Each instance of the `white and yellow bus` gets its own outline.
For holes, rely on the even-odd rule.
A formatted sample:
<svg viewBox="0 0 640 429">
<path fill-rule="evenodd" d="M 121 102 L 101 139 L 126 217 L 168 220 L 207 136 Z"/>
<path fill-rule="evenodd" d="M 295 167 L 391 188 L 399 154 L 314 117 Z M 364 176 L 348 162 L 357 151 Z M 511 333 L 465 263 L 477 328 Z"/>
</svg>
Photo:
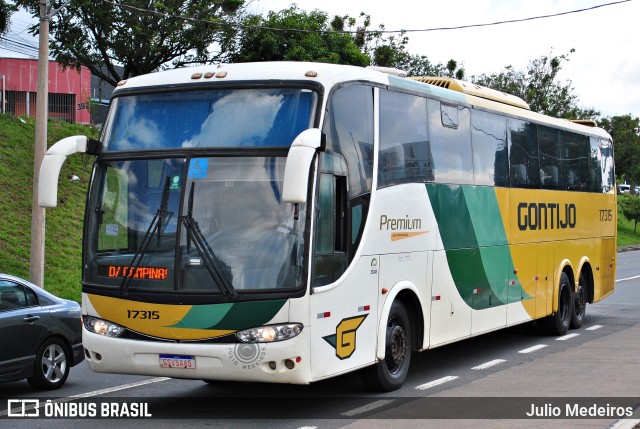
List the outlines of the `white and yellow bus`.
<svg viewBox="0 0 640 429">
<path fill-rule="evenodd" d="M 531 112 L 521 99 L 464 82 L 439 79 L 410 79 L 371 69 L 326 64 L 281 62 L 206 66 L 155 73 L 122 81 L 115 91 L 99 142 L 76 135 L 51 146 L 42 165 L 39 192 L 42 207 L 55 207 L 58 172 L 67 155 L 81 151 L 96 155 L 87 201 L 83 248 L 82 285 L 83 340 L 87 362 L 93 371 L 210 380 L 235 380 L 306 384 L 359 369 L 370 386 L 387 391 L 399 388 L 407 375 L 411 354 L 517 324 L 537 321 L 557 336 L 582 325 L 586 306 L 613 292 L 616 255 L 616 201 L 611 136 L 593 124 L 556 119 Z"/>
</svg>

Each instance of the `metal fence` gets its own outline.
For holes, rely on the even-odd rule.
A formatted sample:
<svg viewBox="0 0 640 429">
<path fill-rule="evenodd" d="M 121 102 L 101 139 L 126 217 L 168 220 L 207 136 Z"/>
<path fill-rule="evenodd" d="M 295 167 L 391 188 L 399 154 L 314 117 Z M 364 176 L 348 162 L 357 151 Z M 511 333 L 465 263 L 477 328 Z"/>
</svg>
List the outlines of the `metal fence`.
<svg viewBox="0 0 640 429">
<path fill-rule="evenodd" d="M 36 116 L 36 92 L 10 91 L 4 91 L 0 96 L 0 100 L 3 113 L 10 113 L 19 116 L 24 115 L 34 117 Z M 76 94 L 70 94 L 48 93 L 48 117 L 57 119 L 73 123 L 75 122 L 76 98 Z"/>
</svg>

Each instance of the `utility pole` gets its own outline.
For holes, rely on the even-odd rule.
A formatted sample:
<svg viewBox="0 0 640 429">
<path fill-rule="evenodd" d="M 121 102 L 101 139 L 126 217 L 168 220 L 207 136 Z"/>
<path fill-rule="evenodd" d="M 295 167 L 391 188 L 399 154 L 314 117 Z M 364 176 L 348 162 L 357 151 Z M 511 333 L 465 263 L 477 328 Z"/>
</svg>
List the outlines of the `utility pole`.
<svg viewBox="0 0 640 429">
<path fill-rule="evenodd" d="M 45 227 L 45 209 L 38 206 L 38 184 L 40 168 L 47 146 L 48 95 L 48 79 L 49 27 L 50 9 L 49 0 L 40 0 L 39 44 L 37 93 L 36 106 L 36 124 L 35 137 L 32 212 L 30 259 L 30 269 L 29 280 L 37 286 L 44 288 Z"/>
</svg>

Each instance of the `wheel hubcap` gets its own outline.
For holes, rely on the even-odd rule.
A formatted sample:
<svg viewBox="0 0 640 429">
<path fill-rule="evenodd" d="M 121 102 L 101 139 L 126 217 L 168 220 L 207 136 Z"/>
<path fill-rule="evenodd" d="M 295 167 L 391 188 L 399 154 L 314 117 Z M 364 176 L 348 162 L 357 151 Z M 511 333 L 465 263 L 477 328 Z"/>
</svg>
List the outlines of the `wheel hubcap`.
<svg viewBox="0 0 640 429">
<path fill-rule="evenodd" d="M 60 381 L 66 372 L 67 364 L 66 356 L 62 347 L 56 344 L 50 344 L 43 353 L 41 365 L 42 365 L 42 371 L 45 379 L 52 383 L 56 383 Z"/>
<path fill-rule="evenodd" d="M 403 363 L 407 348 L 405 332 L 402 326 L 401 326 L 394 321 L 389 324 L 387 328 L 387 341 L 386 360 L 387 366 L 390 372 L 393 373 L 397 372 Z"/>
</svg>

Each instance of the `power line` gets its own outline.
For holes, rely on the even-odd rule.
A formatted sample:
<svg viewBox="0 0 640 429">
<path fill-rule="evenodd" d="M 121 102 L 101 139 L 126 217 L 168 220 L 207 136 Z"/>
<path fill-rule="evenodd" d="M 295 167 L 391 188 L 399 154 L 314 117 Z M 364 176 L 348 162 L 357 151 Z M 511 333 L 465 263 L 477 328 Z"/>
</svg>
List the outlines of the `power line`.
<svg viewBox="0 0 640 429">
<path fill-rule="evenodd" d="M 9 51 L 15 52 L 29 56 L 37 56 L 38 52 L 38 47 L 28 43 L 24 43 L 20 41 L 7 37 L 0 37 L 0 47 L 1 47 Z"/>
<path fill-rule="evenodd" d="M 550 18 L 589 11 L 609 6 L 615 5 L 632 1 L 633 0 L 622 0 L 613 2 L 597 5 L 591 7 L 556 13 L 525 18 L 508 20 L 499 21 L 488 23 L 473 24 L 450 27 L 441 27 L 418 30 L 404 30 L 404 32 L 424 32 L 435 31 L 452 30 L 472 28 L 498 25 L 512 23 L 531 21 L 534 20 Z M 391 31 L 395 33 L 399 31 Z"/>
<path fill-rule="evenodd" d="M 108 3 L 115 6 L 134 11 L 161 16 L 167 18 L 180 19 L 185 21 L 205 23 L 222 26 L 236 27 L 244 29 L 252 29 L 267 30 L 277 32 L 282 32 L 286 31 L 293 32 L 309 33 L 322 32 L 333 32 L 349 34 L 378 33 L 395 33 L 424 32 L 453 30 L 500 25 L 505 24 L 522 22 L 543 19 L 579 13 L 628 2 L 633 0 L 622 0 L 596 5 L 591 7 L 578 9 L 552 14 L 542 15 L 524 18 L 498 21 L 487 23 L 470 24 L 450 27 L 439 27 L 423 29 L 381 30 L 351 31 L 317 30 L 309 30 L 293 28 L 284 29 L 253 25 L 247 25 L 236 23 L 216 22 L 178 15 L 168 14 L 163 12 L 155 11 L 121 3 L 117 3 L 111 0 L 101 0 L 105 3 Z"/>
</svg>

